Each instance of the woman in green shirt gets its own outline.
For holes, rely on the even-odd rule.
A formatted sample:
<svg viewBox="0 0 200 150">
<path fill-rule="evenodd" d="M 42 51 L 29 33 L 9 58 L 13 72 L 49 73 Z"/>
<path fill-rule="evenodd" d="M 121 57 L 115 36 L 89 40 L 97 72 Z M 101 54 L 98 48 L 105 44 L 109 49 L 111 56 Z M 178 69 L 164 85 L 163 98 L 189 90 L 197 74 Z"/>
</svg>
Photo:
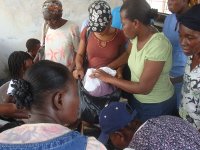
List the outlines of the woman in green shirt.
<svg viewBox="0 0 200 150">
<path fill-rule="evenodd" d="M 144 0 L 136 1 L 138 0 L 129 0 L 123 4 L 121 10 L 121 15 L 124 33 L 130 40 L 128 51 L 120 57 L 125 63 L 128 58 L 128 63 L 131 70 L 131 81 L 127 81 L 122 79 L 118 79 L 107 74 L 100 70 L 95 71 L 92 76 L 100 79 L 105 82 L 112 84 L 118 87 L 123 90 L 133 94 L 133 98 L 131 100 L 131 105 L 137 109 L 138 113 L 138 118 L 143 121 L 145 121 L 148 119 L 162 115 L 170 115 L 174 111 L 176 99 L 173 96 L 174 90 L 169 78 L 169 72 L 171 68 L 172 62 L 172 50 L 171 45 L 163 33 L 159 33 L 155 28 L 151 26 L 151 20 L 156 14 L 157 16 L 157 11 L 151 9 L 148 3 Z"/>
</svg>

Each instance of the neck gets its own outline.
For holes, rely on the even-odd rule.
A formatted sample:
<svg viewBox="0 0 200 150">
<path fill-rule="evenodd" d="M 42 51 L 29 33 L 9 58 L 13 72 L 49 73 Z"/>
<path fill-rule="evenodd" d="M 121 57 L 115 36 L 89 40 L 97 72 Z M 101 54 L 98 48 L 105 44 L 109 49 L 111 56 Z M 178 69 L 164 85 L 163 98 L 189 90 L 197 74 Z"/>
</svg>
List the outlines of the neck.
<svg viewBox="0 0 200 150">
<path fill-rule="evenodd" d="M 137 38 L 138 36 L 138 41 L 140 42 L 144 42 L 148 41 L 153 34 L 157 32 L 155 28 L 149 25 L 147 26 L 142 26 L 140 30 L 141 31 L 138 35 Z"/>
<path fill-rule="evenodd" d="M 94 32 L 94 34 L 95 36 L 102 41 L 108 41 L 112 39 L 113 39 L 114 35 L 115 37 L 116 31 L 114 28 L 109 28 L 109 30 L 108 31 L 101 34 L 100 34 L 96 32 Z"/>
<path fill-rule="evenodd" d="M 42 112 L 32 111 L 31 112 L 31 116 L 28 121 L 28 123 L 58 123 L 59 125 L 59 121 L 56 119 L 51 114 Z"/>
</svg>

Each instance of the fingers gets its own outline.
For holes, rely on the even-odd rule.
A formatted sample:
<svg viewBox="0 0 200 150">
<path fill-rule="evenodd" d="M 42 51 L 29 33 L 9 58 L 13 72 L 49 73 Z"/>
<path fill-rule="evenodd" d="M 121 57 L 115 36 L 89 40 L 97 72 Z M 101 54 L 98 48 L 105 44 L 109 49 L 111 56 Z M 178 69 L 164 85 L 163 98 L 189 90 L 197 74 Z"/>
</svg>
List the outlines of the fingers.
<svg viewBox="0 0 200 150">
<path fill-rule="evenodd" d="M 83 71 L 74 70 L 73 73 L 74 78 L 77 79 L 83 79 L 84 73 Z"/>
</svg>

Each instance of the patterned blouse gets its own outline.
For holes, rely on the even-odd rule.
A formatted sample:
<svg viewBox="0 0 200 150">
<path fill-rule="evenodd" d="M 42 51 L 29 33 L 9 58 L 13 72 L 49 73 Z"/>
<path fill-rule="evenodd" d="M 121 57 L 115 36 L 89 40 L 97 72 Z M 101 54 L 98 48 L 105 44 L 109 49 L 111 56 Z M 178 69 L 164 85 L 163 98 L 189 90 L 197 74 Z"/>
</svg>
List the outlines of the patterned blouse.
<svg viewBox="0 0 200 150">
<path fill-rule="evenodd" d="M 53 29 L 49 28 L 46 35 L 45 42 L 45 59 L 60 63 L 68 67 L 69 70 L 72 71 L 75 65 L 75 64 L 74 60 L 76 51 L 77 51 L 80 39 L 79 28 L 73 22 L 69 21 L 67 21 L 64 25 L 57 29 Z"/>
<path fill-rule="evenodd" d="M 71 130 L 63 126 L 58 124 L 44 123 L 40 123 L 36 124 L 26 124 L 10 129 L 5 131 L 0 134 L 0 143 L 18 144 L 37 143 L 47 141 L 61 136 L 65 134 L 70 132 Z M 88 137 L 87 142 L 86 150 L 106 150 L 106 149 L 103 144 L 102 144 L 97 140 L 93 137 Z"/>
<path fill-rule="evenodd" d="M 159 117 L 147 120 L 136 132 L 133 137 L 128 147 L 129 148 L 137 150 L 199 150 L 200 148 L 200 134 L 192 125 L 180 118 L 172 116 L 161 116 Z M 125 150 L 129 150 L 131 149 L 127 149 Z"/>
<path fill-rule="evenodd" d="M 179 113 L 181 117 L 189 122 L 196 128 L 199 130 L 200 128 L 200 64 L 198 65 L 197 65 L 192 71 L 190 66 L 192 62 L 192 56 L 190 56 L 186 65 L 184 76 L 184 78 L 182 90 L 182 99 L 181 103 L 179 107 Z"/>
</svg>

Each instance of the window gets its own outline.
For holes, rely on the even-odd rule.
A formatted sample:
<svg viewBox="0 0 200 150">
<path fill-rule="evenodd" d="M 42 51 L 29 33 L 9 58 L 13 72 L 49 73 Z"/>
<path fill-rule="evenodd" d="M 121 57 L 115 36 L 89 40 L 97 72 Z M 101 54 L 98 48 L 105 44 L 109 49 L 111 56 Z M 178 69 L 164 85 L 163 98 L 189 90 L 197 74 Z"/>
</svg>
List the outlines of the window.
<svg viewBox="0 0 200 150">
<path fill-rule="evenodd" d="M 165 13 L 169 14 L 170 13 L 169 9 L 168 11 L 167 0 L 147 0 L 147 1 L 150 5 L 152 8 L 158 9 L 158 12 Z"/>
</svg>

